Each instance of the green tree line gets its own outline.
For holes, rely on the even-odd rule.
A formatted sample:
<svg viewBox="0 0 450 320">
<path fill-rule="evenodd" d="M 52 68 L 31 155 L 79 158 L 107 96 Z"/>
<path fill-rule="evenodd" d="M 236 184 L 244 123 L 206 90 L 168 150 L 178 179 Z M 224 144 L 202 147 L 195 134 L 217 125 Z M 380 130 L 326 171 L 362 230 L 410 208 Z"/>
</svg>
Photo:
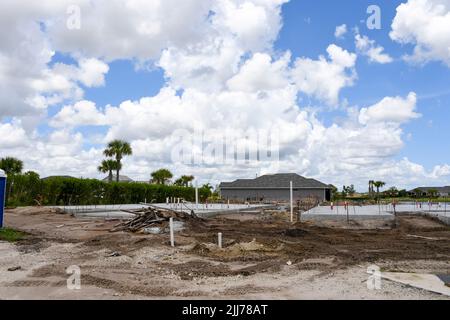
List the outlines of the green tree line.
<svg viewBox="0 0 450 320">
<path fill-rule="evenodd" d="M 45 179 L 40 179 L 38 174 L 32 172 L 28 172 L 24 174 L 16 174 L 8 178 L 7 183 L 7 206 L 55 205 L 95 205 L 118 204 L 136 204 L 144 201 L 158 203 L 164 203 L 167 197 L 171 197 L 182 198 L 188 201 L 195 201 L 195 189 L 192 187 L 160 185 L 155 184 L 139 183 L 114 182 L 110 183 L 94 179 L 83 179 L 59 177 L 53 177 Z M 211 194 L 211 190 L 205 186 L 199 189 L 200 200 L 205 201 Z"/>
</svg>

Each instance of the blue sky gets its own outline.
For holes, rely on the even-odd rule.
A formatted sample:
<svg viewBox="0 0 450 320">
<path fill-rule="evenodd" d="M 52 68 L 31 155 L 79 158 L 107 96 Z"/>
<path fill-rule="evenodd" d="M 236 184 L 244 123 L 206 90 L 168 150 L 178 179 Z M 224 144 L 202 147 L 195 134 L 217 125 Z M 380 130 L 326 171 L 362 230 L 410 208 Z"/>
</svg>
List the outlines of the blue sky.
<svg viewBox="0 0 450 320">
<path fill-rule="evenodd" d="M 401 59 L 405 52 L 411 51 L 413 46 L 396 44 L 389 37 L 390 28 L 397 7 L 403 1 L 383 1 L 378 3 L 382 11 L 382 30 L 369 30 L 366 26 L 366 19 L 370 16 L 365 11 L 374 1 L 334 1 L 330 0 L 312 1 L 293 0 L 282 7 L 283 26 L 273 50 L 283 52 L 290 50 L 294 57 L 309 57 L 314 59 L 323 54 L 326 47 L 333 42 L 354 53 L 355 48 L 353 31 L 349 30 L 344 39 L 336 40 L 334 34 L 336 26 L 346 24 L 349 28 L 358 27 L 361 33 L 368 36 L 384 47 L 386 52 L 395 58 L 395 63 L 385 65 L 371 63 L 362 57 L 357 61 L 358 80 L 354 86 L 343 89 L 342 96 L 352 105 L 364 107 L 374 104 L 385 96 L 403 96 L 414 90 L 419 96 L 418 109 L 422 117 L 405 125 L 405 135 L 411 135 L 402 151 L 397 156 L 398 160 L 406 156 L 413 161 L 421 163 L 429 169 L 445 160 L 450 159 L 450 148 L 445 147 L 450 138 L 450 130 L 446 130 L 450 119 L 450 69 L 443 66 L 443 62 L 431 62 L 425 65 L 410 65 Z M 117 105 L 126 100 L 138 100 L 142 97 L 156 95 L 165 84 L 163 71 L 157 67 L 149 69 L 136 69 L 134 61 L 122 60 L 109 64 L 110 70 L 106 77 L 106 86 L 99 88 L 86 88 L 85 98 L 96 102 L 98 106 Z M 319 115 L 326 123 L 332 123 L 335 118 L 340 116 L 342 112 L 330 110 Z M 56 54 L 54 61 L 73 62 L 67 55 Z M 81 132 L 89 132 L 90 128 L 86 128 Z M 91 147 L 90 142 L 85 147 Z"/>
<path fill-rule="evenodd" d="M 397 155 L 398 159 L 406 157 L 415 162 L 421 163 L 429 169 L 441 162 L 450 160 L 450 149 L 446 145 L 450 138 L 450 130 L 447 129 L 450 121 L 450 69 L 444 66 L 443 62 L 431 62 L 425 65 L 410 65 L 400 58 L 406 53 L 410 53 L 413 45 L 403 45 L 393 42 L 389 37 L 392 22 L 396 14 L 396 7 L 405 1 L 337 1 L 328 0 L 314 1 L 305 1 L 295 0 L 283 5 L 283 27 L 275 44 L 275 49 L 282 50 L 290 50 L 294 56 L 305 56 L 314 58 L 323 53 L 328 44 L 334 42 L 334 32 L 337 25 L 346 24 L 349 28 L 358 27 L 361 33 L 368 36 L 384 47 L 386 52 L 395 58 L 395 63 L 384 65 L 374 64 L 363 58 L 357 61 L 358 80 L 354 86 L 343 91 L 342 96 L 348 99 L 350 105 L 356 105 L 362 107 L 370 105 L 387 96 L 405 95 L 412 90 L 418 94 L 418 112 L 422 114 L 421 118 L 405 125 L 405 135 L 411 134 L 403 150 Z M 381 30 L 369 30 L 366 26 L 366 19 L 370 16 L 366 12 L 367 6 L 377 4 L 381 7 L 382 26 Z M 336 42 L 352 52 L 355 48 L 353 33 L 349 31 L 344 39 Z M 326 122 L 332 123 L 335 112 L 320 114 Z"/>
<path fill-rule="evenodd" d="M 294 171 L 339 185 L 353 183 L 363 189 L 368 179 L 384 179 L 391 185 L 450 184 L 450 150 L 446 147 L 450 132 L 447 128 L 450 118 L 450 54 L 445 53 L 450 41 L 438 28 L 450 29 L 450 5 L 442 7 L 441 0 L 365 1 L 305 1 L 253 0 L 192 0 L 174 8 L 175 0 L 167 0 L 155 9 L 156 0 L 129 6 L 127 1 L 100 1 L 93 3 L 62 1 L 46 6 L 16 4 L 8 8 L 14 27 L 1 38 L 0 53 L 3 57 L 3 87 L 0 92 L 0 132 L 11 132 L 11 138 L 0 142 L 5 154 L 17 156 L 25 160 L 26 167 L 44 175 L 73 173 L 98 178 L 97 165 L 107 139 L 119 138 L 129 140 L 136 151 L 132 159 L 126 159 L 125 173 L 143 181 L 154 168 L 168 167 L 177 174 L 192 173 L 207 183 L 254 176 L 255 166 L 239 165 L 202 166 L 176 165 L 170 158 L 170 150 L 176 146 L 175 129 L 229 129 L 244 136 L 247 128 L 266 129 L 274 126 L 282 131 L 280 171 Z M 366 24 L 368 7 L 374 4 L 381 8 L 381 29 L 370 30 Z M 80 28 L 73 30 L 66 26 L 67 5 L 80 5 Z M 370 60 L 371 50 L 383 54 L 389 61 Z M 342 37 L 335 37 L 336 28 L 345 24 L 347 31 Z M 368 45 L 363 49 L 357 47 L 356 34 Z M 276 169 L 261 164 L 261 174 Z M 404 59 L 415 52 L 414 61 Z M 410 22 L 420 18 L 422 25 Z M 254 101 L 254 94 L 264 98 Z"/>
</svg>

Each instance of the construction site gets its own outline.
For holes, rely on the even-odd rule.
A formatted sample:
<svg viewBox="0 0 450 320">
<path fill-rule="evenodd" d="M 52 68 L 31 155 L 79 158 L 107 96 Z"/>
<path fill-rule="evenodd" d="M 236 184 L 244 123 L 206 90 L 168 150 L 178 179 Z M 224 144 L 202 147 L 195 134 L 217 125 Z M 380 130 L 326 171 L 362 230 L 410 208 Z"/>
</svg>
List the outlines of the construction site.
<svg viewBox="0 0 450 320">
<path fill-rule="evenodd" d="M 308 305 L 315 316 L 327 310 L 337 317 L 339 304 L 345 316 L 364 317 L 373 310 L 389 314 L 379 303 L 366 303 L 362 313 L 346 304 L 351 300 L 415 300 L 406 307 L 394 308 L 403 316 L 420 308 L 417 300 L 450 301 L 450 0 L 337 1 L 273 0 L 0 0 L 0 145 L 0 303 L 4 300 L 64 300 L 62 314 L 54 308 L 41 308 L 48 315 L 91 316 L 85 307 L 68 307 L 67 300 L 106 300 L 112 307 L 93 305 L 103 318 L 121 311 L 128 317 L 153 317 L 160 312 L 169 319 L 277 317 L 286 312 L 303 317 Z M 14 315 L 28 311 L 36 318 L 38 307 L 18 308 L 17 301 L 6 301 Z M 323 308 L 315 300 L 333 300 L 333 307 Z M 144 309 L 119 305 L 130 300 Z"/>
<path fill-rule="evenodd" d="M 374 205 L 335 203 L 320 206 L 306 202 L 270 204 L 188 203 L 178 199 L 168 199 L 166 203 L 106 206 L 26 207 L 5 210 L 5 226 L 24 233 L 23 239 L 14 243 L 0 241 L 0 299 L 445 299 L 450 299 L 450 213 L 441 204 L 433 207 L 415 203 Z M 73 268 L 79 270 L 80 282 L 78 288 L 70 289 L 69 283 Z"/>
</svg>

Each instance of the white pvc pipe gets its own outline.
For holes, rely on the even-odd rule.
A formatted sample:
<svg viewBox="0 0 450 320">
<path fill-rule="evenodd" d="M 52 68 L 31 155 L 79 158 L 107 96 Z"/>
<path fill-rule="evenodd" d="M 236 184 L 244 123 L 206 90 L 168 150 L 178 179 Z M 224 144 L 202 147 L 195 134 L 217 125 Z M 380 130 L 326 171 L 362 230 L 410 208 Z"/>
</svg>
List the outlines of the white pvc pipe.
<svg viewBox="0 0 450 320">
<path fill-rule="evenodd" d="M 198 209 L 199 201 L 199 193 L 198 186 L 196 186 L 195 191 L 195 198 L 196 206 Z"/>
<path fill-rule="evenodd" d="M 218 233 L 218 246 L 221 250 L 223 246 L 222 245 L 222 233 Z"/>
<path fill-rule="evenodd" d="M 293 183 L 291 180 L 290 185 L 290 218 L 292 224 L 293 222 Z"/>
<path fill-rule="evenodd" d="M 0 194 L 0 199 L 1 197 L 0 204 L 0 228 L 3 228 L 4 226 L 4 214 L 6 198 L 6 182 L 7 176 L 4 171 L 0 169 L 0 192 L 3 194 Z"/>
<path fill-rule="evenodd" d="M 175 245 L 174 236 L 173 219 L 174 218 L 170 218 L 169 222 L 170 234 L 170 242 L 172 247 L 176 246 Z"/>
</svg>

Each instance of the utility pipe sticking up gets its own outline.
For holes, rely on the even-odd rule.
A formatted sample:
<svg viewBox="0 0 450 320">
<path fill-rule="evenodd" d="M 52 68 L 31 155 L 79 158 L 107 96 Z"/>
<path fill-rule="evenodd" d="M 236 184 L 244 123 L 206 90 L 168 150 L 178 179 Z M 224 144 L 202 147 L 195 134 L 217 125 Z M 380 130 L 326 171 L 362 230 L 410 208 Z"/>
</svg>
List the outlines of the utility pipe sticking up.
<svg viewBox="0 0 450 320">
<path fill-rule="evenodd" d="M 291 180 L 290 185 L 290 220 L 292 224 L 293 222 L 293 183 Z"/>
<path fill-rule="evenodd" d="M 174 247 L 175 245 L 174 237 L 174 233 L 173 218 L 170 218 L 169 222 L 170 234 L 170 239 L 171 247 Z"/>
<path fill-rule="evenodd" d="M 223 248 L 222 243 L 222 233 L 218 233 L 218 246 L 221 250 Z"/>
</svg>

